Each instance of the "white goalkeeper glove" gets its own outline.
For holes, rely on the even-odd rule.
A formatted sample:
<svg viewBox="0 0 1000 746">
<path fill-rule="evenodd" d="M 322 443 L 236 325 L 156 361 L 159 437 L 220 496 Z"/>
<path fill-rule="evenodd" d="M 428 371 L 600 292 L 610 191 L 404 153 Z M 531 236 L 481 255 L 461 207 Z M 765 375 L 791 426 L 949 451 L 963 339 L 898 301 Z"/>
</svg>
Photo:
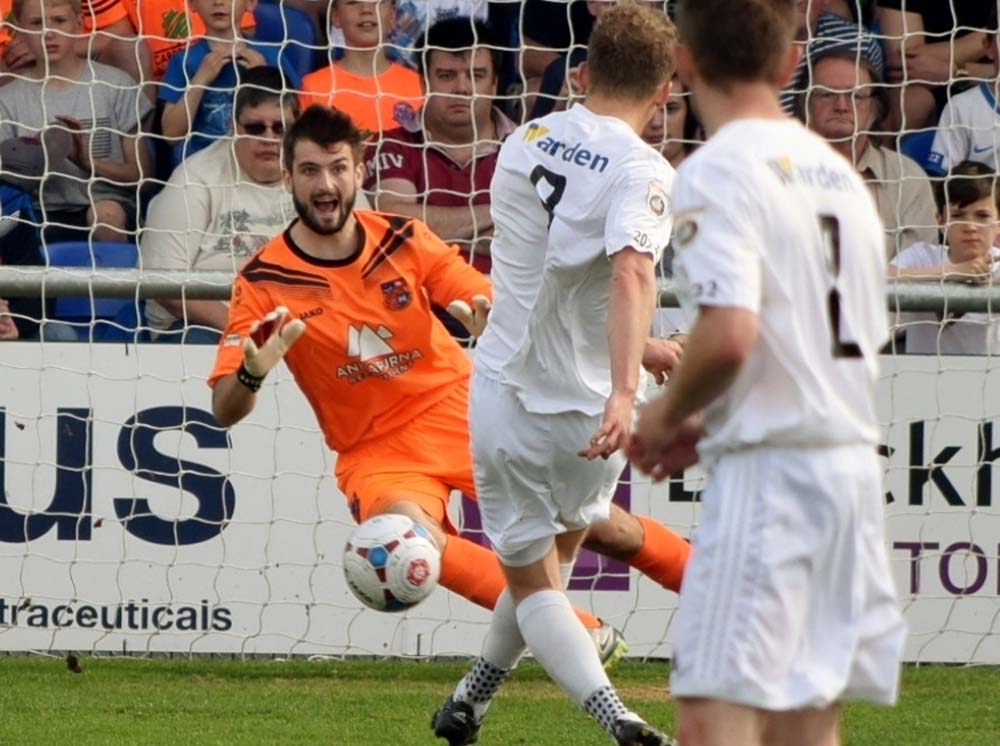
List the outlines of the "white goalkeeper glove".
<svg viewBox="0 0 1000 746">
<path fill-rule="evenodd" d="M 453 300 L 447 307 L 448 313 L 461 322 L 474 338 L 478 338 L 483 332 L 486 326 L 491 308 L 491 302 L 486 296 L 479 294 L 472 297 L 473 306 L 460 299 Z"/>
<path fill-rule="evenodd" d="M 260 320 L 253 323 L 250 328 L 249 333 L 243 340 L 244 359 L 243 368 L 254 378 L 261 380 L 271 371 L 306 330 L 306 323 L 300 319 L 287 320 L 289 312 L 286 307 L 280 306 Z"/>
</svg>

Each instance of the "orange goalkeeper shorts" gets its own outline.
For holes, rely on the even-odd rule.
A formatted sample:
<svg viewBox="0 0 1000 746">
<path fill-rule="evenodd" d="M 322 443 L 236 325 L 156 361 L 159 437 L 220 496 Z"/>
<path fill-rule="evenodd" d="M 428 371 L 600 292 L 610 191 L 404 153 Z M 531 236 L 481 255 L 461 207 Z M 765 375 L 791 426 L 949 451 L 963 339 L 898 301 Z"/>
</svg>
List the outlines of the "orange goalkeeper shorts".
<svg viewBox="0 0 1000 746">
<path fill-rule="evenodd" d="M 437 519 L 448 533 L 458 533 L 448 515 L 448 502 L 451 491 L 456 488 L 473 499 L 475 494 L 468 426 L 468 381 L 463 381 L 445 398 L 418 415 L 411 423 L 392 432 L 338 455 L 335 472 L 341 491 L 347 496 L 353 516 L 359 523 L 382 512 L 392 503 L 402 500 L 416 503 L 429 515 Z"/>
</svg>

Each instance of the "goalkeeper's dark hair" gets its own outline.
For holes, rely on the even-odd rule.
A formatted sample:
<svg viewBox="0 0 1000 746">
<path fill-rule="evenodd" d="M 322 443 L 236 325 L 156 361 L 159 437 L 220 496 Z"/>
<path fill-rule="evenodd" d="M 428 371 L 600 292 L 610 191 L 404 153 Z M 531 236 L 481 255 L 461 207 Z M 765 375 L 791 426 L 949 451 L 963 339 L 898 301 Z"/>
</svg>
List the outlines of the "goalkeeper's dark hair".
<svg viewBox="0 0 1000 746">
<path fill-rule="evenodd" d="M 502 63 L 502 50 L 491 27 L 482 21 L 466 16 L 453 16 L 438 21 L 427 29 L 418 56 L 418 69 L 425 82 L 432 55 L 435 51 L 455 55 L 461 55 L 483 49 L 489 51 L 494 77 L 500 74 Z"/>
<path fill-rule="evenodd" d="M 329 149 L 341 143 L 349 144 L 356 165 L 362 162 L 364 139 L 362 134 L 349 115 L 336 109 L 318 104 L 313 104 L 302 113 L 285 133 L 283 143 L 283 154 L 285 167 L 290 170 L 294 164 L 295 145 L 300 141 L 311 141 L 323 148 Z"/>
<path fill-rule="evenodd" d="M 939 211 L 945 213 L 951 204 L 963 208 L 984 198 L 991 198 L 1000 210 L 1000 188 L 998 188 L 998 174 L 988 166 L 980 162 L 970 161 L 963 161 L 950 170 L 947 177 L 935 183 L 935 197 Z"/>
<path fill-rule="evenodd" d="M 234 104 L 234 118 L 238 119 L 244 109 L 255 107 L 268 102 L 277 101 L 282 109 L 290 109 L 294 118 L 298 117 L 300 112 L 299 99 L 280 68 L 268 66 L 261 66 L 247 69 L 240 68 L 240 77 Z"/>
</svg>

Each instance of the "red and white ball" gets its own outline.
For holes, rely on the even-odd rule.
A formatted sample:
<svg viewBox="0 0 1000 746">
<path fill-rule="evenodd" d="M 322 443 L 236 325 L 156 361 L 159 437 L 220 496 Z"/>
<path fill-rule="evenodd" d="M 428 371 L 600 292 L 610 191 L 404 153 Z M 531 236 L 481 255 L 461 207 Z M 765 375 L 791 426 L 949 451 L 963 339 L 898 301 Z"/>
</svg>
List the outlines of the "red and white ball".
<svg viewBox="0 0 1000 746">
<path fill-rule="evenodd" d="M 411 608 L 429 596 L 437 585 L 440 572 L 440 553 L 436 543 L 426 528 L 405 516 L 394 514 L 385 514 L 372 517 L 354 529 L 345 547 L 343 559 L 345 578 L 350 589 L 361 602 L 375 610 L 397 612 Z"/>
</svg>

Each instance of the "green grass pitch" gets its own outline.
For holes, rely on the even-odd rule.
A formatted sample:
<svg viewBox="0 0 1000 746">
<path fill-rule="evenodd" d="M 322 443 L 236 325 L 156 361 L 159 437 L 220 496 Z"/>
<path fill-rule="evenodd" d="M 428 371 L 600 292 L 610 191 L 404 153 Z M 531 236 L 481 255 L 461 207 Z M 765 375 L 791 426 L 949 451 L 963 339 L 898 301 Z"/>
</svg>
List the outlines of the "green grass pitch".
<svg viewBox="0 0 1000 746">
<path fill-rule="evenodd" d="M 0 656 L 0 744 L 199 744 L 331 744 L 337 746 L 418 746 L 443 743 L 432 738 L 427 722 L 467 666 L 463 663 L 394 661 L 292 662 L 263 660 L 80 658 L 81 673 L 72 673 L 61 658 Z M 844 719 L 845 746 L 998 746 L 1000 739 L 1000 668 L 925 666 L 905 669 L 902 701 L 894 710 L 861 705 L 848 706 Z M 596 725 L 568 702 L 537 666 L 530 662 L 523 664 L 492 707 L 480 746 L 607 746 L 608 740 Z M 611 675 L 627 703 L 662 728 L 672 729 L 674 708 L 666 693 L 666 664 L 622 662 Z"/>
</svg>

